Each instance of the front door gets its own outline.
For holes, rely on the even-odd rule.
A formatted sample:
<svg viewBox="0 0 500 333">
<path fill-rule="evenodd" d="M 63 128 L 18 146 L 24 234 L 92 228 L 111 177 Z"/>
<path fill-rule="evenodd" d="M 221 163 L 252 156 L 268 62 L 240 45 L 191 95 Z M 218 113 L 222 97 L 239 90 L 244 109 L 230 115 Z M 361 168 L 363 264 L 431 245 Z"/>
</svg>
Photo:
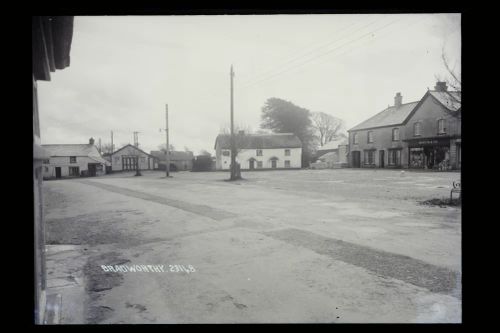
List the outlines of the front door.
<svg viewBox="0 0 500 333">
<path fill-rule="evenodd" d="M 250 160 L 249 162 L 249 166 L 250 170 L 253 170 L 255 166 L 254 165 L 255 161 L 254 160 Z"/>
<path fill-rule="evenodd" d="M 272 160 L 271 162 L 272 168 L 276 168 L 277 166 L 277 161 L 276 160 Z"/>
<path fill-rule="evenodd" d="M 94 164 L 88 164 L 88 174 L 91 178 L 92 177 L 96 176 L 96 165 Z"/>
<path fill-rule="evenodd" d="M 353 151 L 352 154 L 352 163 L 354 168 L 360 168 L 360 152 L 358 151 Z"/>
<path fill-rule="evenodd" d="M 56 177 L 57 178 L 61 178 L 61 167 L 55 167 Z"/>
<path fill-rule="evenodd" d="M 379 153 L 379 166 L 380 168 L 384 168 L 384 156 L 385 152 L 384 150 L 380 150 Z"/>
</svg>

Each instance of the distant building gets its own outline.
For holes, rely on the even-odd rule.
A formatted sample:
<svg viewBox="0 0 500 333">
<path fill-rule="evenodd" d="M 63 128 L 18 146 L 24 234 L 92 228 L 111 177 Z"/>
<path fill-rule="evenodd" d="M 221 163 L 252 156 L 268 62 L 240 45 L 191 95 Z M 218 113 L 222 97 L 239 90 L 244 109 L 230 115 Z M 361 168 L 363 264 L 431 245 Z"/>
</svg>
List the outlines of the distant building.
<svg viewBox="0 0 500 333">
<path fill-rule="evenodd" d="M 245 134 L 241 132 L 235 135 L 238 151 L 236 158 L 236 162 L 240 164 L 242 170 L 267 169 L 278 169 L 301 168 L 302 144 L 299 138 L 292 133 L 260 134 Z M 221 134 L 217 136 L 215 143 L 216 156 L 216 170 L 229 170 L 231 162 L 231 152 L 230 135 Z"/>
<path fill-rule="evenodd" d="M 348 145 L 346 140 L 339 140 L 337 141 L 332 141 L 317 149 L 315 156 L 316 156 L 316 161 L 313 163 L 311 163 L 311 168 L 315 169 L 338 168 L 348 167 Z"/>
<path fill-rule="evenodd" d="M 43 160 L 43 179 L 50 179 L 89 176 L 99 176 L 105 174 L 105 169 L 109 162 L 102 158 L 97 148 L 94 144 L 94 140 L 91 138 L 88 144 L 50 144 L 41 146 L 49 153 L 49 158 Z"/>
<path fill-rule="evenodd" d="M 136 171 L 138 162 L 139 170 L 154 170 L 156 158 L 152 155 L 145 152 L 137 147 L 130 144 L 128 144 L 123 147 L 119 149 L 111 154 L 111 169 L 113 172 L 120 171 Z"/>
<path fill-rule="evenodd" d="M 169 151 L 169 162 L 170 166 L 169 171 L 188 171 L 192 170 L 193 166 L 193 162 L 194 156 L 192 152 L 188 151 Z M 151 151 L 151 155 L 155 157 L 157 161 L 157 168 L 165 171 L 166 160 L 166 156 L 165 152 L 161 151 Z"/>
<path fill-rule="evenodd" d="M 349 130 L 349 163 L 350 167 L 407 168 L 416 168 L 440 170 L 461 169 L 461 105 L 460 100 L 461 92 L 449 91 L 445 82 L 437 82 L 434 90 L 427 91 L 420 101 L 403 104 L 401 93 L 396 93 L 394 106 L 388 108 Z"/>
</svg>

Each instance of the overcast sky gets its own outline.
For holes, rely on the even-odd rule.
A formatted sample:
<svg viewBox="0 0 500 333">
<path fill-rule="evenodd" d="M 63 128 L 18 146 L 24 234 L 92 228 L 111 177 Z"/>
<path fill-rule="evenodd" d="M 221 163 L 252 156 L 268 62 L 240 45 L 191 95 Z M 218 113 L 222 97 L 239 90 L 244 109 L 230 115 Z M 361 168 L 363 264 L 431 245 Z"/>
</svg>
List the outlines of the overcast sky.
<svg viewBox="0 0 500 333">
<path fill-rule="evenodd" d="M 229 71 L 232 63 L 235 71 L 235 123 L 259 130 L 261 107 L 269 97 L 283 98 L 312 111 L 321 111 L 343 119 L 348 129 L 393 104 L 395 92 L 402 92 L 404 103 L 419 100 L 428 88 L 433 89 L 437 76 L 445 76 L 446 72 L 441 57 L 443 46 L 452 65 L 461 70 L 461 19 L 459 14 L 351 15 L 338 15 L 159 16 L 75 17 L 70 67 L 52 74 L 51 82 L 39 81 L 39 102 L 42 144 L 87 143 L 90 136 L 107 144 L 113 130 L 116 149 L 133 141 L 133 132 L 138 130 L 140 147 L 148 152 L 165 142 L 165 133 L 158 130 L 165 127 L 165 103 L 169 105 L 170 142 L 180 151 L 187 147 L 196 153 L 203 149 L 213 152 L 214 141 L 221 128 L 229 125 Z"/>
</svg>

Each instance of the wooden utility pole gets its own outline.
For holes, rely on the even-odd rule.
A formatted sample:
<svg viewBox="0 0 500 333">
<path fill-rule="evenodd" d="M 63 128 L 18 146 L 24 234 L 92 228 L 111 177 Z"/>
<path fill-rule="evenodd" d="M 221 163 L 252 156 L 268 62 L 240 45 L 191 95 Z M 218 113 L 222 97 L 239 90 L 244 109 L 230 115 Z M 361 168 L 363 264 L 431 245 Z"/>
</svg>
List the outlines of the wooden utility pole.
<svg viewBox="0 0 500 333">
<path fill-rule="evenodd" d="M 166 104 L 166 130 L 165 128 L 166 136 L 166 152 L 165 150 L 166 156 L 166 175 L 167 179 L 170 175 L 169 174 L 169 134 L 168 115 L 168 104 Z"/>
<path fill-rule="evenodd" d="M 231 181 L 236 179 L 236 151 L 234 133 L 234 118 L 233 95 L 233 80 L 234 74 L 233 67 L 231 64 L 230 75 L 230 132 L 231 154 L 230 177 Z"/>
<path fill-rule="evenodd" d="M 110 156 L 111 172 L 112 172 L 113 157 L 112 155 L 114 151 L 113 136 L 113 131 L 111 131 L 111 152 Z"/>
<path fill-rule="evenodd" d="M 139 164 L 139 154 L 140 153 L 136 152 L 136 175 L 134 176 L 141 176 Z M 140 133 L 136 131 L 135 133 L 134 131 L 134 145 L 137 149 L 139 146 L 138 137 L 138 133 Z"/>
</svg>

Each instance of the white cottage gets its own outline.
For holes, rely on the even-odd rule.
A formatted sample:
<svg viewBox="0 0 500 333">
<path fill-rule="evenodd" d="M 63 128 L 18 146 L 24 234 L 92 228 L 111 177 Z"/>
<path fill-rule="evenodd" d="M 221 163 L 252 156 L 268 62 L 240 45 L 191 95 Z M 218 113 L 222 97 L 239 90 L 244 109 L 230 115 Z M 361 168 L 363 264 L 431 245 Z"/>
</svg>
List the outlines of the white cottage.
<svg viewBox="0 0 500 333">
<path fill-rule="evenodd" d="M 87 144 L 49 144 L 41 146 L 48 152 L 50 158 L 43 161 L 43 179 L 51 179 L 87 176 L 99 176 L 105 174 L 105 167 L 110 163 L 103 159 L 97 148 L 94 144 L 94 140 L 92 137 Z"/>
<path fill-rule="evenodd" d="M 147 153 L 137 147 L 130 144 L 128 144 L 114 152 L 111 156 L 111 169 L 113 172 L 118 171 L 132 171 L 136 170 L 138 161 L 140 170 L 151 170 L 155 169 L 155 165 L 156 159 L 153 155 Z"/>
<path fill-rule="evenodd" d="M 299 138 L 292 133 L 260 134 L 245 134 L 241 132 L 235 135 L 238 152 L 236 160 L 240 165 L 242 170 L 267 169 L 278 169 L 301 168 L 302 144 Z M 230 135 L 225 134 L 221 134 L 217 136 L 214 149 L 216 150 L 216 170 L 229 170 L 231 162 L 231 152 Z"/>
</svg>

